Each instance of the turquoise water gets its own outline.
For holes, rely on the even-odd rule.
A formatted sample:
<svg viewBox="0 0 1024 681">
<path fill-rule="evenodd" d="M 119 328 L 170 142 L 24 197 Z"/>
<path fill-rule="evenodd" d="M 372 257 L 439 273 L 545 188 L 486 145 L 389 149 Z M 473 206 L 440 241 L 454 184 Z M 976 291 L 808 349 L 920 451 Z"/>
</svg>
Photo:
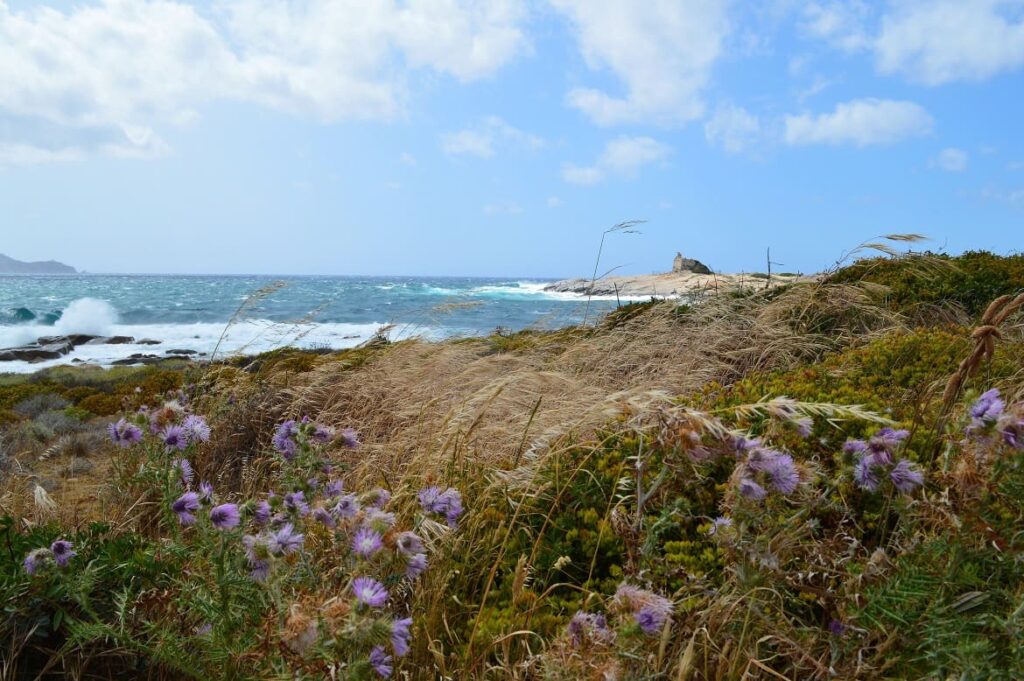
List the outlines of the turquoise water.
<svg viewBox="0 0 1024 681">
<path fill-rule="evenodd" d="M 586 301 L 580 295 L 544 293 L 545 281 L 508 279 L 392 277 L 299 277 L 136 275 L 0 275 L 0 348 L 19 345 L 44 335 L 83 333 L 130 336 L 162 341 L 159 346 L 136 345 L 79 347 L 71 356 L 41 364 L 0 362 L 0 371 L 27 371 L 74 359 L 105 364 L 138 352 L 157 353 L 176 348 L 211 353 L 220 342 L 220 353 L 254 353 L 286 345 L 339 348 L 357 345 L 383 330 L 392 338 L 420 336 L 432 339 L 488 333 L 498 329 L 555 328 L 581 321 Z M 607 311 L 615 306 L 615 300 L 599 299 L 592 302 L 591 311 Z M 269 287 L 275 290 L 264 295 L 257 293 Z"/>
</svg>

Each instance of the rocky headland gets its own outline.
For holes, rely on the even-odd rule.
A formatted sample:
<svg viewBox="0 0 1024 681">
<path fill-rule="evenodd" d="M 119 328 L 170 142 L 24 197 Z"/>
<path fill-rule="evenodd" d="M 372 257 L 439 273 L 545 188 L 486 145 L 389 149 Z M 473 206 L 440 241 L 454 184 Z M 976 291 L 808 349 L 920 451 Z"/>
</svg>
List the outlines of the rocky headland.
<svg viewBox="0 0 1024 681">
<path fill-rule="evenodd" d="M 74 274 L 78 272 L 74 267 L 52 260 L 31 262 L 20 261 L 0 253 L 0 274 Z"/>
</svg>

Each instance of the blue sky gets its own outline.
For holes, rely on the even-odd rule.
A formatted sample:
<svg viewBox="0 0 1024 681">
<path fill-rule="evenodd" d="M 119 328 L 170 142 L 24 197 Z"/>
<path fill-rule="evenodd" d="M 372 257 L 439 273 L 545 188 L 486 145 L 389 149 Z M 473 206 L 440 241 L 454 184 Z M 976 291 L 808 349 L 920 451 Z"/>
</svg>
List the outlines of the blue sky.
<svg viewBox="0 0 1024 681">
<path fill-rule="evenodd" d="M 325 0 L 198 3 L 136 0 L 53 2 L 0 0 L 0 251 L 21 259 L 56 258 L 90 271 L 565 276 L 588 274 L 601 230 L 621 220 L 645 219 L 641 234 L 614 236 L 604 262 L 637 273 L 665 270 L 677 249 L 723 271 L 762 270 L 767 247 L 784 270 L 815 271 L 832 263 L 842 252 L 881 233 L 927 233 L 934 249 L 1018 250 L 1024 213 L 1024 4 L 1018 0 L 843 2 L 784 0 L 748 3 L 701 0 L 492 0 Z"/>
</svg>

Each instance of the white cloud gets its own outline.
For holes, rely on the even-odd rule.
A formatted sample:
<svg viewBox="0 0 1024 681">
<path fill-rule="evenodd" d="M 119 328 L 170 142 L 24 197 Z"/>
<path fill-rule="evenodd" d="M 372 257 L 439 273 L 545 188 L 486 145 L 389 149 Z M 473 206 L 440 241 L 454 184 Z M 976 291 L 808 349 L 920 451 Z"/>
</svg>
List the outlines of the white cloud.
<svg viewBox="0 0 1024 681">
<path fill-rule="evenodd" d="M 716 0 L 551 0 L 554 6 L 569 17 L 575 29 L 580 50 L 589 67 L 595 70 L 608 69 L 622 81 L 625 91 L 621 97 L 593 88 L 579 87 L 568 92 L 567 101 L 602 126 L 629 123 L 680 124 L 699 118 L 704 114 L 703 91 L 709 80 L 712 67 L 722 51 L 723 40 L 728 32 L 727 3 Z"/>
<path fill-rule="evenodd" d="M 704 126 L 705 136 L 710 143 L 720 145 L 727 151 L 731 153 L 738 153 L 757 141 L 761 131 L 759 118 L 740 106 L 728 105 L 719 108 L 711 119 Z"/>
<path fill-rule="evenodd" d="M 663 160 L 672 152 L 670 148 L 648 137 L 631 137 L 621 136 L 609 142 L 594 165 L 589 166 L 563 165 L 562 176 L 566 182 L 582 185 L 593 185 L 612 176 L 632 178 L 642 166 Z"/>
<path fill-rule="evenodd" d="M 969 157 L 966 151 L 956 148 L 949 147 L 942 150 L 931 162 L 932 166 L 948 172 L 961 172 L 967 169 Z"/>
<path fill-rule="evenodd" d="M 517 203 L 513 201 L 500 201 L 487 204 L 483 207 L 483 213 L 488 216 L 507 215 L 517 215 L 523 212 L 522 207 Z"/>
<path fill-rule="evenodd" d="M 229 0 L 217 8 L 217 22 L 183 0 L 102 0 L 61 10 L 45 7 L 14 9 L 0 0 L 0 114 L 76 133 L 75 146 L 84 151 L 148 156 L 166 149 L 155 131 L 166 125 L 180 125 L 195 119 L 199 108 L 216 99 L 254 102 L 327 122 L 397 116 L 403 109 L 411 69 L 427 70 L 465 81 L 486 77 L 530 47 L 521 27 L 525 17 L 524 0 L 498 0 L 486 3 L 454 0 L 367 3 L 362 0 L 252 1 Z M 0 144 L 27 144 L 18 125 Z"/>
<path fill-rule="evenodd" d="M 810 2 L 803 8 L 803 19 L 800 25 L 801 29 L 810 36 L 824 40 L 836 48 L 848 52 L 857 52 L 869 46 L 870 41 L 865 25 L 866 20 L 870 14 L 870 7 L 861 0 L 833 0 L 826 2 Z"/>
<path fill-rule="evenodd" d="M 785 117 L 785 142 L 792 145 L 822 144 L 837 145 L 850 144 L 860 146 L 890 144 L 904 139 L 928 134 L 933 126 L 933 119 L 923 108 L 912 102 L 868 98 L 855 100 L 838 104 L 832 113 L 789 115 Z"/>
<path fill-rule="evenodd" d="M 8 144 L 0 143 L 0 169 L 11 166 L 32 165 L 72 161 L 82 157 L 82 150 L 74 147 L 51 149 L 25 144 Z"/>
<path fill-rule="evenodd" d="M 558 208 L 563 205 L 563 201 L 557 196 L 549 196 L 546 201 L 546 205 L 550 208 Z"/>
<path fill-rule="evenodd" d="M 495 145 L 506 143 L 520 149 L 538 150 L 546 144 L 543 138 L 523 131 L 510 125 L 498 116 L 491 116 L 484 119 L 476 127 L 443 134 L 441 138 L 442 151 L 450 155 L 471 155 L 487 159 L 495 154 Z"/>
<path fill-rule="evenodd" d="M 1014 0 L 934 0 L 929 2 L 916 1 L 899 3 L 895 12 L 883 18 L 881 31 L 875 44 L 879 70 L 884 73 L 899 73 L 924 84 L 935 85 L 957 80 L 979 80 L 1024 66 L 1024 21 L 1019 10 L 1021 4 Z"/>
<path fill-rule="evenodd" d="M 417 160 L 415 156 L 408 152 L 404 152 L 399 156 L 399 161 L 404 165 L 414 166 L 417 165 Z"/>
</svg>

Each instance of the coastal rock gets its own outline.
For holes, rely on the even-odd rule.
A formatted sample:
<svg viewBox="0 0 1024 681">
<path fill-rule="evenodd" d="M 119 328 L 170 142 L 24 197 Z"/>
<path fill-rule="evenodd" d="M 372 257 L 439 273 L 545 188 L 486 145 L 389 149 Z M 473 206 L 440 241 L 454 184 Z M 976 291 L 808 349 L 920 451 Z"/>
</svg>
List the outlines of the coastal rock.
<svg viewBox="0 0 1024 681">
<path fill-rule="evenodd" d="M 678 251 L 673 263 L 672 273 L 678 273 L 691 272 L 697 274 L 708 275 L 712 274 L 712 270 L 706 265 L 700 261 L 692 258 L 684 258 Z"/>
<path fill-rule="evenodd" d="M 135 343 L 135 338 L 128 336 L 102 336 L 100 337 L 94 337 L 85 343 L 88 345 L 106 345 L 129 344 Z"/>
<path fill-rule="evenodd" d="M 69 341 L 62 341 L 44 344 L 35 343 L 19 347 L 0 350 L 0 361 L 19 361 L 34 362 L 57 359 L 73 351 L 73 346 Z"/>
<path fill-rule="evenodd" d="M 163 361 L 163 358 L 157 355 L 137 353 L 134 353 L 128 357 L 114 361 L 110 364 L 117 366 L 124 366 L 140 364 L 144 365 L 155 364 Z"/>
<path fill-rule="evenodd" d="M 137 344 L 140 345 L 158 345 L 162 343 L 162 341 L 148 338 L 140 339 L 134 342 Z"/>
<path fill-rule="evenodd" d="M 170 349 L 172 350 L 167 350 L 165 354 L 172 356 L 190 356 L 199 354 L 198 351 L 190 349 Z"/>
</svg>

